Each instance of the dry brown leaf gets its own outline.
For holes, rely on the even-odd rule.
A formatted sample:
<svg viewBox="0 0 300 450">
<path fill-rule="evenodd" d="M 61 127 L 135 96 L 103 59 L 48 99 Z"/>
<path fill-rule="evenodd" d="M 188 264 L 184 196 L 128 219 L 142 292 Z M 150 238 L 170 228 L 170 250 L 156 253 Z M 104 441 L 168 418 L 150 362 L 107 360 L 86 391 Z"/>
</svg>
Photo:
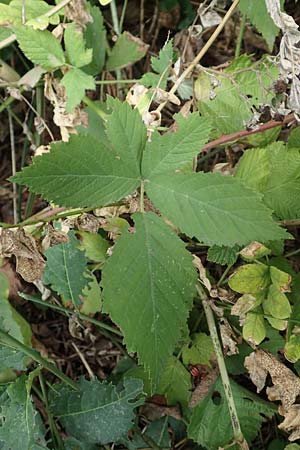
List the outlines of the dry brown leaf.
<svg viewBox="0 0 300 450">
<path fill-rule="evenodd" d="M 67 233 L 64 232 L 59 230 L 54 229 L 52 225 L 51 224 L 47 224 L 44 228 L 45 233 L 45 237 L 43 239 L 41 244 L 43 252 L 45 252 L 48 248 L 58 244 L 65 243 L 69 242 L 69 238 L 67 234 Z"/>
<path fill-rule="evenodd" d="M 44 89 L 45 97 L 50 101 L 54 108 L 54 112 L 53 119 L 54 123 L 60 128 L 61 135 L 63 142 L 68 142 L 70 134 L 77 134 L 76 127 L 80 125 L 87 126 L 88 124 L 88 117 L 87 113 L 82 110 L 78 105 L 71 114 L 66 111 L 66 95 L 65 88 L 59 84 L 59 80 L 52 77 L 51 74 L 45 74 L 45 87 Z"/>
<path fill-rule="evenodd" d="M 65 16 L 71 21 L 75 22 L 77 26 L 78 26 L 83 29 L 86 27 L 87 23 L 92 22 L 93 20 L 92 16 L 89 14 L 86 8 L 86 1 L 84 0 L 72 0 L 65 8 Z"/>
<path fill-rule="evenodd" d="M 200 258 L 194 255 L 193 254 L 194 259 L 193 260 L 193 265 L 195 266 L 199 273 L 199 277 L 203 284 L 209 292 L 209 294 L 212 288 L 212 287 L 210 282 L 206 275 L 206 270 L 202 263 Z"/>
<path fill-rule="evenodd" d="M 223 317 L 220 321 L 220 325 L 219 326 L 221 338 L 225 354 L 229 356 L 234 355 L 239 353 L 238 346 L 237 337 L 231 327 L 228 321 L 224 318 Z"/>
<path fill-rule="evenodd" d="M 291 435 L 289 436 L 289 440 L 292 441 L 296 441 L 294 440 L 300 439 L 300 406 L 299 404 L 295 404 L 291 406 L 287 412 L 285 412 L 279 408 L 279 413 L 285 417 L 283 422 L 282 423 L 278 425 L 278 428 L 290 433 L 291 431 Z"/>
<path fill-rule="evenodd" d="M 251 380 L 257 387 L 257 392 L 261 391 L 265 385 L 267 375 L 270 374 L 273 385 L 272 387 L 268 387 L 266 391 L 270 401 L 278 400 L 281 401 L 284 411 L 288 411 L 291 406 L 295 403 L 297 397 L 300 393 L 300 378 L 297 376 L 288 368 L 284 364 L 280 362 L 270 353 L 259 349 L 254 352 L 245 359 L 244 365 L 249 372 Z"/>
<path fill-rule="evenodd" d="M 196 406 L 207 394 L 211 386 L 216 380 L 218 375 L 218 371 L 216 367 L 211 369 L 207 367 L 206 368 L 207 374 L 203 380 L 201 380 L 201 383 L 197 386 L 192 394 L 191 399 L 189 403 L 189 407 L 192 408 Z"/>
<path fill-rule="evenodd" d="M 144 416 L 150 421 L 158 420 L 162 417 L 166 416 L 170 416 L 176 418 L 177 420 L 181 420 L 182 418 L 181 412 L 179 406 L 162 406 L 155 403 L 150 402 L 146 402 L 140 409 L 140 413 Z"/>
<path fill-rule="evenodd" d="M 81 215 L 76 219 L 75 224 L 78 229 L 82 231 L 87 231 L 93 233 L 97 233 L 98 230 L 100 226 L 100 222 L 98 218 L 91 214 L 85 213 Z"/>
<path fill-rule="evenodd" d="M 31 283 L 37 280 L 41 279 L 45 265 L 45 262 L 37 247 L 35 239 L 23 229 L 21 228 L 16 230 L 8 229 L 1 230 L 0 239 L 0 255 L 3 257 L 11 257 L 13 254 L 16 258 L 16 271 L 21 275 L 24 280 Z"/>
</svg>

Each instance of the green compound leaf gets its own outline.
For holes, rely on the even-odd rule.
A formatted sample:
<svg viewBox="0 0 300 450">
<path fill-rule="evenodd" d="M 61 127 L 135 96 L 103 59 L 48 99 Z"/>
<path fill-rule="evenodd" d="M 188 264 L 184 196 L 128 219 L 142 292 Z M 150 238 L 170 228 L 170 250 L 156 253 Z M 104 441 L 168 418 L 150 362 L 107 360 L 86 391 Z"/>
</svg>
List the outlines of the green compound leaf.
<svg viewBox="0 0 300 450">
<path fill-rule="evenodd" d="M 291 219 L 300 217 L 299 195 L 300 193 L 300 148 L 286 148 L 282 142 L 276 142 L 265 148 L 247 150 L 239 162 L 235 176 L 243 180 L 246 185 L 263 194 L 265 204 L 272 209 L 280 219 Z"/>
<path fill-rule="evenodd" d="M 133 425 L 133 421 L 135 416 L 134 409 L 143 403 L 143 399 L 138 399 L 141 395 L 143 391 L 143 384 L 141 380 L 131 378 L 124 380 L 124 388 L 121 390 L 110 384 L 96 380 L 89 381 L 81 378 L 79 382 L 80 390 L 76 391 L 64 384 L 55 385 L 55 389 L 50 392 L 50 407 L 54 414 L 59 417 L 61 423 L 66 430 L 68 432 L 77 439 L 88 444 L 108 444 L 124 437 L 129 430 Z"/>
<path fill-rule="evenodd" d="M 110 71 L 123 68 L 138 61 L 145 56 L 145 55 L 149 46 L 139 39 L 130 34 L 129 32 L 125 31 L 120 35 L 109 56 L 107 61 L 106 68 L 109 72 Z"/>
<path fill-rule="evenodd" d="M 257 29 L 262 35 L 266 41 L 271 52 L 274 45 L 275 39 L 279 33 L 279 29 L 274 23 L 268 11 L 266 6 L 265 1 L 257 0 L 240 0 L 239 6 L 242 13 L 246 15 Z M 281 0 L 281 7 L 284 1 L 285 0 Z"/>
<path fill-rule="evenodd" d="M 165 368 L 161 378 L 158 393 L 166 396 L 169 405 L 175 405 L 179 403 L 183 406 L 187 407 L 190 399 L 192 387 L 191 376 L 189 372 L 177 358 L 172 356 L 169 360 Z"/>
<path fill-rule="evenodd" d="M 17 38 L 18 44 L 28 59 L 30 59 L 34 64 L 41 65 L 45 70 L 50 71 L 64 65 L 65 61 L 64 53 L 59 42 L 52 33 L 47 30 L 42 31 L 40 30 L 35 30 L 29 27 L 23 26 L 19 26 L 14 29 Z"/>
<path fill-rule="evenodd" d="M 240 247 L 237 244 L 232 247 L 220 246 L 214 245 L 208 249 L 207 259 L 212 262 L 222 265 L 233 265 L 236 261 L 238 257 L 238 252 Z"/>
<path fill-rule="evenodd" d="M 51 286 L 51 288 L 64 297 L 65 301 L 71 300 L 74 306 L 79 306 L 81 303 L 80 296 L 83 290 L 88 284 L 90 281 L 86 274 L 87 259 L 82 251 L 78 249 L 79 243 L 74 234 L 74 232 L 69 232 L 69 242 L 55 245 L 46 250 L 45 254 L 47 261 L 42 282 Z"/>
<path fill-rule="evenodd" d="M 171 67 L 173 60 L 173 52 L 174 54 L 173 45 L 173 41 L 172 39 L 168 41 L 160 51 L 158 57 L 152 56 L 151 59 L 151 67 L 155 73 L 150 72 L 143 75 L 140 82 L 147 87 L 159 87 L 162 89 L 166 89 L 167 82 L 170 72 Z"/>
<path fill-rule="evenodd" d="M 146 128 L 137 109 L 133 109 L 127 102 L 121 102 L 120 100 L 109 97 L 107 103 L 108 107 L 112 108 L 112 112 L 107 123 L 107 135 L 115 150 L 122 146 L 123 152 L 123 159 L 126 159 L 128 166 L 132 167 L 134 172 L 140 173 L 141 159 L 143 150 L 146 144 L 147 136 Z"/>
<path fill-rule="evenodd" d="M 286 232 L 273 222 L 271 218 L 271 211 L 264 206 L 256 193 L 246 188 L 231 177 L 222 176 L 218 174 L 190 173 L 192 174 L 163 175 L 153 176 L 146 184 L 146 191 L 154 205 L 170 220 L 186 234 L 210 245 L 214 244 L 228 246 L 232 246 L 236 244 L 246 244 L 254 240 L 263 242 L 267 240 L 278 239 L 289 236 Z"/>
<path fill-rule="evenodd" d="M 184 167 L 187 163 L 191 163 L 193 158 L 200 152 L 202 147 L 207 141 L 209 137 L 211 129 L 210 121 L 205 118 L 200 117 L 199 113 L 194 113 L 185 118 L 178 114 L 174 117 L 180 129 L 175 133 L 167 133 L 162 136 L 157 132 L 152 135 L 151 142 L 147 142 L 145 152 L 143 157 L 142 172 L 145 178 L 164 173 L 174 173 Z"/>
<path fill-rule="evenodd" d="M 66 111 L 71 113 L 75 107 L 81 102 L 85 95 L 85 91 L 88 89 L 95 90 L 95 82 L 92 76 L 88 75 L 83 71 L 76 68 L 72 68 L 64 75 L 60 83 L 62 85 L 65 87 L 67 96 Z"/>
<path fill-rule="evenodd" d="M 264 319 L 263 312 L 261 306 L 253 311 L 248 313 L 246 316 L 243 327 L 243 338 L 247 341 L 254 345 L 258 345 L 265 339 L 266 335 L 266 325 Z"/>
<path fill-rule="evenodd" d="M 30 396 L 26 391 L 26 376 L 17 379 L 13 384 L 9 385 L 5 392 L 0 397 L 0 446 L 1 450 L 38 450 L 47 449 L 46 442 L 44 437 L 45 433 L 44 427 L 40 416 L 33 404 Z"/>
<path fill-rule="evenodd" d="M 210 450 L 217 450 L 221 447 L 224 447 L 232 442 L 234 438 L 230 418 L 230 416 L 221 380 L 218 378 L 207 395 L 193 410 L 188 432 L 189 437 L 199 444 Z M 243 434 L 249 444 L 256 436 L 264 420 L 264 417 L 270 417 L 276 412 L 276 408 L 272 405 L 262 400 L 256 395 L 238 385 L 233 380 L 231 383 L 232 392 Z"/>
<path fill-rule="evenodd" d="M 101 142 L 90 136 L 73 136 L 67 144 L 62 142 L 51 145 L 51 153 L 35 158 L 32 165 L 24 169 L 11 179 L 15 182 L 25 184 L 35 193 L 41 193 L 43 197 L 62 206 L 73 207 L 95 207 L 105 205 L 119 200 L 134 191 L 139 186 L 139 173 L 128 166 L 124 149 L 120 145 L 119 154 L 115 153 Z"/>
<path fill-rule="evenodd" d="M 64 35 L 64 39 L 67 56 L 70 64 L 78 68 L 89 64 L 92 60 L 93 49 L 85 49 L 85 41 L 82 32 L 77 30 L 75 22 L 74 22 L 68 26 L 65 31 Z"/>
<path fill-rule="evenodd" d="M 264 300 L 263 305 L 264 313 L 276 319 L 286 319 L 290 317 L 291 313 L 291 306 L 289 301 L 286 295 L 279 291 L 276 286 L 272 285 L 269 287 L 267 299 Z"/>
<path fill-rule="evenodd" d="M 121 329 L 124 334 L 127 347 L 129 352 L 137 352 L 141 363 L 150 374 L 153 391 L 158 387 L 161 375 L 181 335 L 182 329 L 186 329 L 186 322 L 192 302 L 197 276 L 192 264 L 192 258 L 185 249 L 183 243 L 163 221 L 163 220 L 153 213 L 142 214 L 138 213 L 133 215 L 135 222 L 136 230 L 134 234 L 125 231 L 115 244 L 112 257 L 106 262 L 102 274 L 104 309 Z"/>
</svg>

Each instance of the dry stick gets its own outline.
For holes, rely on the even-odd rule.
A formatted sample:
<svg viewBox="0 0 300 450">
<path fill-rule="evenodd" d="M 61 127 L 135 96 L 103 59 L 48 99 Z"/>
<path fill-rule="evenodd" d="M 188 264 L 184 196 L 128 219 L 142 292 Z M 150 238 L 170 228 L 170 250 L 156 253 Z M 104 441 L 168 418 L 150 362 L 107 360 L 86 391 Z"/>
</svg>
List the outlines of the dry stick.
<svg viewBox="0 0 300 450">
<path fill-rule="evenodd" d="M 51 9 L 46 13 L 36 18 L 36 20 L 37 20 L 43 17 L 50 17 L 54 15 L 58 12 L 73 0 L 64 0 Z M 16 40 L 16 36 L 17 35 L 13 34 L 12 35 L 5 39 L 0 42 L 0 49 L 1 49 L 9 45 L 15 41 Z"/>
<path fill-rule="evenodd" d="M 273 128 L 287 124 L 294 121 L 295 117 L 294 112 L 288 115 L 281 121 L 272 120 L 262 125 L 255 129 L 251 130 L 243 130 L 227 135 L 223 135 L 217 139 L 210 142 L 203 147 L 201 151 L 204 152 L 212 148 L 229 143 L 229 142 L 233 142 L 244 137 L 247 137 L 253 134 L 260 133 Z"/>
<path fill-rule="evenodd" d="M 221 378 L 228 407 L 230 415 L 232 426 L 234 438 L 235 442 L 239 445 L 242 450 L 249 450 L 248 444 L 246 442 L 241 429 L 238 417 L 230 383 L 221 347 L 219 340 L 214 318 L 209 302 L 208 298 L 200 284 L 197 284 L 196 286 L 199 296 L 202 301 L 203 306 L 205 313 L 210 334 L 213 343 L 214 349 L 216 355 Z"/>
<path fill-rule="evenodd" d="M 225 15 L 223 19 L 209 39 L 191 63 L 183 72 L 174 84 L 169 93 L 169 95 L 175 94 L 175 93 L 180 85 L 184 80 L 193 70 L 203 57 L 211 46 L 220 33 L 238 5 L 240 0 L 234 0 L 231 6 Z M 156 111 L 159 112 L 165 107 L 168 101 L 164 101 L 166 102 L 160 104 Z"/>
</svg>

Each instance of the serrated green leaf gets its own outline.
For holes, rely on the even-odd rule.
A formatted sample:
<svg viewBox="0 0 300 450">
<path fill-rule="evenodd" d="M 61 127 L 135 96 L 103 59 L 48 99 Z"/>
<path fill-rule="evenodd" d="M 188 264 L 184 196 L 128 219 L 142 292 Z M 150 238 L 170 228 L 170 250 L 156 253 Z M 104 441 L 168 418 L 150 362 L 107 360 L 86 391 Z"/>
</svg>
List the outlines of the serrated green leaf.
<svg viewBox="0 0 300 450">
<path fill-rule="evenodd" d="M 103 143 L 89 136 L 72 136 L 67 144 L 62 142 L 51 145 L 51 153 L 35 158 L 32 165 L 24 169 L 10 180 L 27 185 L 31 191 L 42 194 L 45 198 L 62 206 L 77 207 L 99 207 L 119 200 L 134 191 L 139 186 L 139 175 L 130 165 L 129 167 L 121 145 L 118 149 L 119 153 L 114 152 Z"/>
<path fill-rule="evenodd" d="M 194 156 L 201 152 L 201 148 L 207 141 L 209 137 L 211 129 L 210 121 L 205 118 L 200 117 L 199 113 L 193 113 L 184 119 L 180 114 L 175 115 L 175 119 L 180 129 L 175 133 L 167 133 L 162 136 L 157 132 L 152 135 L 151 142 L 147 142 L 143 158 L 142 169 L 142 173 L 145 178 L 164 173 L 174 173 L 184 167 L 187 163 L 191 163 Z"/>
<path fill-rule="evenodd" d="M 189 372 L 176 357 L 171 357 L 168 361 L 161 378 L 159 387 L 158 389 L 158 393 L 166 396 L 169 405 L 175 405 L 178 403 L 187 408 L 191 394 L 192 386 L 191 380 L 191 376 Z"/>
<path fill-rule="evenodd" d="M 93 51 L 92 60 L 88 65 L 83 68 L 85 72 L 91 75 L 99 74 L 102 70 L 104 65 L 105 60 L 106 48 L 106 30 L 103 23 L 103 17 L 100 9 L 96 6 L 92 6 L 89 11 L 94 21 L 87 23 L 84 33 L 87 48 L 92 48 Z"/>
<path fill-rule="evenodd" d="M 126 31 L 120 35 L 109 56 L 107 61 L 106 68 L 109 71 L 120 69 L 125 67 L 138 61 L 145 56 L 148 48 L 148 45 L 138 38 L 135 37 Z"/>
<path fill-rule="evenodd" d="M 300 336 L 298 335 L 292 335 L 288 341 L 285 345 L 284 349 L 284 353 L 287 360 L 293 363 L 297 362 L 300 358 Z"/>
<path fill-rule="evenodd" d="M 53 389 L 50 396 L 50 405 L 53 412 L 59 419 L 65 429 L 77 439 L 88 444 L 105 444 L 116 441 L 124 436 L 133 425 L 134 413 L 134 409 L 144 402 L 139 398 L 143 392 L 142 381 L 134 379 L 128 379 L 124 380 L 124 388 L 117 391 L 115 386 L 96 380 L 88 381 L 82 378 L 79 381 L 80 390 L 78 392 L 64 384 L 55 385 L 55 390 Z"/>
<path fill-rule="evenodd" d="M 214 244 L 228 246 L 232 246 L 236 244 L 246 244 L 254 240 L 263 241 L 280 238 L 287 236 L 286 232 L 273 222 L 271 218 L 271 213 L 262 203 L 259 196 L 236 181 L 234 178 L 210 173 L 193 173 L 189 174 L 165 175 L 152 176 L 145 186 L 146 191 L 156 208 L 186 234 L 210 245 Z"/>
<path fill-rule="evenodd" d="M 223 387 L 219 377 L 207 395 L 193 410 L 191 420 L 188 429 L 188 436 L 196 442 L 210 450 L 216 450 L 229 444 L 234 440 L 230 417 Z M 271 417 L 276 411 L 275 407 L 261 399 L 256 395 L 230 380 L 234 401 L 241 426 L 242 432 L 247 442 L 250 443 L 256 436 L 264 420 L 264 417 Z M 217 393 L 221 396 L 217 398 L 218 403 L 214 402 Z"/>
<path fill-rule="evenodd" d="M 204 333 L 198 333 L 193 335 L 191 340 L 191 344 L 184 346 L 182 350 L 182 360 L 185 365 L 193 364 L 197 364 L 206 365 L 211 367 L 210 360 L 214 353 L 214 350 L 211 338 Z"/>
<path fill-rule="evenodd" d="M 173 39 L 167 41 L 163 47 L 160 51 L 158 57 L 152 56 L 151 59 L 151 68 L 157 73 L 147 73 L 142 76 L 140 83 L 148 87 L 155 87 L 159 86 L 162 90 L 166 89 L 167 82 L 170 72 L 171 67 L 173 60 Z"/>
<path fill-rule="evenodd" d="M 74 234 L 74 232 L 68 232 L 69 242 L 55 245 L 46 250 L 45 254 L 47 261 L 43 277 L 43 282 L 48 285 L 54 290 L 64 297 L 66 301 L 70 300 L 76 308 L 81 304 L 80 296 L 83 290 L 91 280 L 86 275 L 86 270 L 87 260 L 83 252 L 78 249 L 79 243 Z"/>
<path fill-rule="evenodd" d="M 71 113 L 75 107 L 80 104 L 85 95 L 85 91 L 88 89 L 95 90 L 95 82 L 92 76 L 88 75 L 83 71 L 76 68 L 72 68 L 64 75 L 60 83 L 62 85 L 65 87 L 67 96 L 66 111 Z"/>
<path fill-rule="evenodd" d="M 128 351 L 138 353 L 140 362 L 150 374 L 153 390 L 157 389 L 162 372 L 180 337 L 182 329 L 186 329 L 186 322 L 191 305 L 196 283 L 196 273 L 191 263 L 191 257 L 185 249 L 184 245 L 168 226 L 156 215 L 152 213 L 142 214 L 133 214 L 136 229 L 135 233 L 124 232 L 115 245 L 112 257 L 106 262 L 102 274 L 104 309 L 123 332 Z"/>
<path fill-rule="evenodd" d="M 65 61 L 64 53 L 58 39 L 56 39 L 54 35 L 47 30 L 37 30 L 24 26 L 19 26 L 14 29 L 17 38 L 18 44 L 28 59 L 30 59 L 34 64 L 41 65 L 46 70 L 50 71 L 64 65 Z"/>
<path fill-rule="evenodd" d="M 263 303 L 263 309 L 265 314 L 270 316 L 276 319 L 286 319 L 290 317 L 291 311 L 291 306 L 289 301 L 286 295 L 279 291 L 277 287 L 272 284 L 269 288 L 267 297 Z"/>
<path fill-rule="evenodd" d="M 237 245 L 232 246 L 234 247 L 228 247 L 222 246 L 214 245 L 208 249 L 207 259 L 212 262 L 223 265 L 233 265 L 236 261 L 238 257 L 238 251 L 240 247 Z"/>
<path fill-rule="evenodd" d="M 238 268 L 230 278 L 228 283 L 231 289 L 239 293 L 244 294 L 253 294 L 264 291 L 269 285 L 271 280 L 270 281 L 269 266 L 262 264 L 246 264 Z"/>
<path fill-rule="evenodd" d="M 265 1 L 257 0 L 240 0 L 239 7 L 242 13 L 246 15 L 250 20 L 251 22 L 263 36 L 267 43 L 271 52 L 274 45 L 275 39 L 279 32 L 278 27 L 274 23 L 268 11 L 266 6 Z M 283 4 L 284 0 L 281 0 L 281 7 Z"/>
<path fill-rule="evenodd" d="M 5 393 L 1 395 L 0 412 L 1 419 L 0 422 L 0 445 L 2 450 L 21 450 L 46 449 L 45 432 L 40 415 L 33 405 L 31 397 L 26 393 L 25 376 L 19 378 L 12 384 L 10 384 Z"/>
<path fill-rule="evenodd" d="M 127 102 L 122 102 L 116 98 L 108 97 L 107 105 L 113 110 L 107 122 L 107 135 L 114 148 L 117 149 L 122 146 L 124 154 L 123 158 L 128 159 L 128 165 L 132 166 L 137 173 L 140 172 L 142 153 L 147 141 L 147 130 L 137 109 L 133 109 Z"/>
<path fill-rule="evenodd" d="M 299 173 L 300 165 L 300 148 L 286 148 L 282 142 L 276 142 L 263 149 L 247 150 L 239 162 L 235 176 L 243 180 L 246 185 L 260 192 L 264 195 L 264 203 L 273 210 L 280 219 L 291 219 L 300 217 L 300 209 L 298 200 L 300 192 L 300 177 Z"/>
<path fill-rule="evenodd" d="M 243 338 L 247 341 L 254 345 L 258 345 L 265 339 L 266 335 L 266 330 L 263 313 L 262 309 L 259 308 L 254 311 L 248 313 L 245 319 L 243 327 Z"/>
<path fill-rule="evenodd" d="M 65 28 L 64 37 L 64 41 L 68 59 L 70 64 L 78 68 L 87 65 L 92 61 L 92 57 L 93 51 L 91 48 L 87 49 L 85 47 L 85 42 L 82 31 L 77 31 L 75 21 Z"/>
</svg>

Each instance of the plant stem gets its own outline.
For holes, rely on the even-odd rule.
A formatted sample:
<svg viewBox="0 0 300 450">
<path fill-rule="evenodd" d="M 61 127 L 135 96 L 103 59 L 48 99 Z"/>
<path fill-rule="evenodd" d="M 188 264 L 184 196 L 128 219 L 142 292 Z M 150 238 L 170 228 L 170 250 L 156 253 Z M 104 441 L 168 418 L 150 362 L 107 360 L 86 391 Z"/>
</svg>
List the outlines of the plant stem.
<svg viewBox="0 0 300 450">
<path fill-rule="evenodd" d="M 121 79 L 119 80 L 99 80 L 95 81 L 95 84 L 98 85 L 107 85 L 124 84 L 134 84 L 140 81 L 141 80 L 135 79 Z"/>
<path fill-rule="evenodd" d="M 177 90 L 180 85 L 184 80 L 190 74 L 206 53 L 221 32 L 229 19 L 235 10 L 239 3 L 239 0 L 234 0 L 232 4 L 221 22 L 216 29 L 209 39 L 194 59 L 190 64 L 183 72 L 174 84 L 169 93 L 169 95 L 174 94 Z M 164 101 L 166 102 L 160 104 L 156 111 L 160 112 L 164 108 L 168 101 Z"/>
<path fill-rule="evenodd" d="M 282 121 L 278 121 L 272 120 L 261 125 L 257 129 L 249 130 L 242 130 L 237 132 L 222 136 L 210 142 L 202 147 L 202 153 L 212 148 L 230 143 L 230 142 L 234 142 L 242 138 L 247 137 L 253 134 L 257 134 L 276 127 L 285 125 L 294 121 L 295 117 L 294 112 L 285 117 Z"/>
<path fill-rule="evenodd" d="M 229 264 L 223 273 L 220 279 L 217 284 L 217 286 L 223 285 L 222 284 L 225 278 L 230 270 L 232 266 L 232 264 Z"/>
<path fill-rule="evenodd" d="M 119 23 L 117 10 L 115 0 L 112 0 L 110 4 L 111 15 L 112 17 L 113 27 L 115 32 L 119 37 L 120 33 L 120 28 Z"/>
<path fill-rule="evenodd" d="M 0 329 L 0 340 L 2 344 L 8 347 L 11 347 L 23 353 L 31 358 L 40 364 L 46 369 L 51 372 L 64 382 L 75 390 L 79 390 L 77 383 L 72 380 L 60 371 L 55 365 L 50 363 L 45 359 L 36 351 L 28 347 L 4 331 Z"/>
<path fill-rule="evenodd" d="M 27 300 L 58 311 L 63 313 L 69 316 L 71 315 L 75 315 L 80 318 L 80 319 L 91 323 L 98 327 L 113 333 L 118 336 L 123 337 L 122 333 L 116 329 L 102 322 L 95 319 L 84 314 L 79 311 L 73 311 L 66 308 L 62 306 L 57 305 L 47 302 L 35 297 L 19 292 L 18 294 L 23 298 Z"/>
<path fill-rule="evenodd" d="M 237 40 L 235 52 L 235 58 L 238 58 L 240 55 L 241 47 L 243 39 L 245 29 L 246 21 L 246 16 L 247 15 L 243 14 L 240 25 L 240 28 Z"/>
<path fill-rule="evenodd" d="M 239 444 L 240 448 L 244 450 L 249 450 L 248 444 L 246 442 L 241 429 L 231 388 L 229 377 L 227 371 L 221 346 L 219 341 L 218 334 L 214 318 L 213 313 L 209 304 L 209 300 L 203 288 L 200 283 L 196 285 L 196 287 L 199 295 L 202 302 L 206 317 L 216 356 L 226 399 L 230 415 L 235 442 Z"/>
<path fill-rule="evenodd" d="M 11 155 L 11 159 L 12 175 L 15 176 L 16 172 L 16 160 L 15 145 L 14 130 L 11 111 L 10 112 L 10 108 L 8 108 L 8 115 L 9 125 L 10 137 Z M 17 196 L 17 187 L 16 183 L 12 183 L 13 195 L 13 221 L 15 225 L 18 221 L 18 217 Z"/>
<path fill-rule="evenodd" d="M 126 12 L 128 3 L 128 0 L 124 0 L 124 2 L 121 15 L 120 22 L 120 26 L 119 24 L 120 29 L 120 33 L 122 33 L 123 26 Z"/>
</svg>

